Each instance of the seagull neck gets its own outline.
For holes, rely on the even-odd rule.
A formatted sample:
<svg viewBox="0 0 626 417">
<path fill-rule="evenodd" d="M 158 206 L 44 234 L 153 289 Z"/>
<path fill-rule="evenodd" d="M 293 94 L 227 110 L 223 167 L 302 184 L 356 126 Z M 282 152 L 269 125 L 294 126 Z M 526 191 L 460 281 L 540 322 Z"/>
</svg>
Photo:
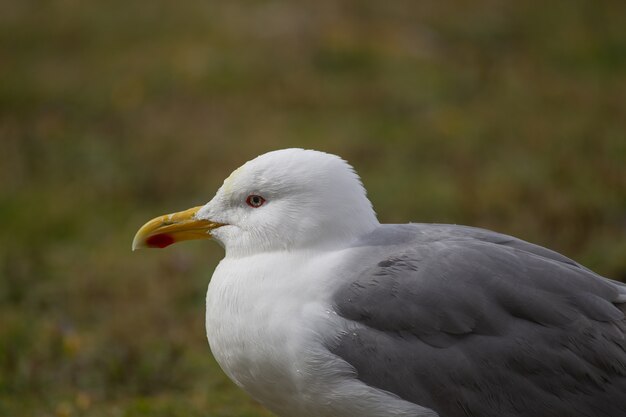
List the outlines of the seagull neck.
<svg viewBox="0 0 626 417">
<path fill-rule="evenodd" d="M 367 227 L 363 227 L 359 230 L 351 233 L 340 233 L 324 234 L 322 239 L 320 235 L 313 236 L 309 239 L 296 242 L 291 242 L 280 245 L 273 246 L 253 245 L 233 246 L 225 245 L 225 258 L 232 259 L 239 259 L 251 256 L 273 254 L 287 254 L 308 252 L 312 254 L 315 253 L 323 253 L 336 251 L 350 247 L 362 237 L 370 233 L 381 225 L 377 221 Z"/>
</svg>

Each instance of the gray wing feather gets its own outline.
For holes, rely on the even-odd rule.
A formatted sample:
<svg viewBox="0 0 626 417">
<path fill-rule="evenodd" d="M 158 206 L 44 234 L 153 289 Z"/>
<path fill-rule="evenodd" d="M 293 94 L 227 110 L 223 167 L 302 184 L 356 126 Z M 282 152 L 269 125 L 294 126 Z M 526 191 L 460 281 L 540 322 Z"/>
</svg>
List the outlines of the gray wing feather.
<svg viewBox="0 0 626 417">
<path fill-rule="evenodd" d="M 349 262 L 342 276 L 349 277 L 334 295 L 336 312 L 349 321 L 351 328 L 338 339 L 328 342 L 330 350 L 351 364 L 364 382 L 436 411 L 442 416 L 523 417 L 562 416 L 626 416 L 626 322 L 624 318 L 624 287 L 601 277 L 560 254 L 511 237 L 473 228 L 438 225 L 382 226 L 355 246 L 356 257 Z"/>
</svg>

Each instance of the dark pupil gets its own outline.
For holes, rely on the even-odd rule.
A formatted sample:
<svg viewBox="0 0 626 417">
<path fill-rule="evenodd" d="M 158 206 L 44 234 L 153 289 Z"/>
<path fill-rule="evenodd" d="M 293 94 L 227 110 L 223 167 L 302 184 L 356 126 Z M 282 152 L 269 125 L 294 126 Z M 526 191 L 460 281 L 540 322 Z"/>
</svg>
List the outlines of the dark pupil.
<svg viewBox="0 0 626 417">
<path fill-rule="evenodd" d="M 252 200 L 253 205 L 259 205 L 260 203 L 260 197 L 256 196 L 254 196 L 253 195 Z"/>
</svg>

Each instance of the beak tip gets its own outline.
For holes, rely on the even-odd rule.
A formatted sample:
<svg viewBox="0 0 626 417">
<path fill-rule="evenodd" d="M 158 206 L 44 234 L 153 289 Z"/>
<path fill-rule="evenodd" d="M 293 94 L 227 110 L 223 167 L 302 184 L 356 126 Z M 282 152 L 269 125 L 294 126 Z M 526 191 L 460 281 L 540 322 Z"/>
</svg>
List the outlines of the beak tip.
<svg viewBox="0 0 626 417">
<path fill-rule="evenodd" d="M 142 249 L 148 247 L 147 243 L 146 242 L 145 235 L 139 230 L 134 237 L 132 242 L 131 249 L 133 252 L 139 249 Z"/>
<path fill-rule="evenodd" d="M 141 248 L 142 246 L 141 247 L 140 243 L 136 237 L 132 242 L 131 249 L 133 252 Z"/>
</svg>

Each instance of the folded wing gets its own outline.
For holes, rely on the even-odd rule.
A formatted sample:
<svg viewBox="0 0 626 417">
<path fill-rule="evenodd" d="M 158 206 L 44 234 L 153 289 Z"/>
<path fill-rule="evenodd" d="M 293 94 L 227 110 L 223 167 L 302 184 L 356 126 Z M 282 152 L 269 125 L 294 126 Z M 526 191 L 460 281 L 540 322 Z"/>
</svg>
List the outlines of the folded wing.
<svg viewBox="0 0 626 417">
<path fill-rule="evenodd" d="M 335 311 L 347 320 L 347 330 L 337 339 L 328 342 L 329 349 L 354 367 L 358 378 L 366 383 L 438 412 L 441 416 L 456 417 L 626 416 L 626 322 L 624 318 L 626 287 L 601 277 L 562 255 L 511 237 L 473 228 L 431 225 L 384 226 L 357 244 L 354 256 L 340 273 L 345 279 L 334 295 Z"/>
</svg>

